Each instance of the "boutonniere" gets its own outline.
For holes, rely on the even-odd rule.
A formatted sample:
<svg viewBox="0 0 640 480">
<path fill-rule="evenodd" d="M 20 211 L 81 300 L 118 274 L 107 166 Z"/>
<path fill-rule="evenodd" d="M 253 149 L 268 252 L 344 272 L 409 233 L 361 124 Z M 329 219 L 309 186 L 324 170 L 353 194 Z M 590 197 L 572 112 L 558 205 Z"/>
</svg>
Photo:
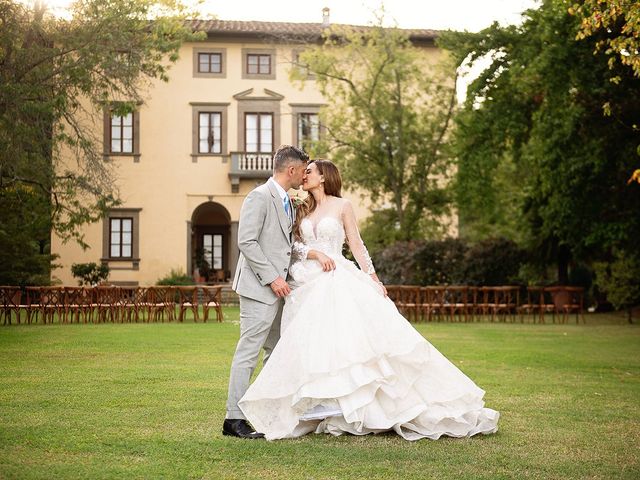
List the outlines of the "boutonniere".
<svg viewBox="0 0 640 480">
<path fill-rule="evenodd" d="M 298 208 L 303 204 L 305 200 L 302 198 L 296 195 L 290 195 L 290 201 L 292 206 L 297 209 Z"/>
</svg>

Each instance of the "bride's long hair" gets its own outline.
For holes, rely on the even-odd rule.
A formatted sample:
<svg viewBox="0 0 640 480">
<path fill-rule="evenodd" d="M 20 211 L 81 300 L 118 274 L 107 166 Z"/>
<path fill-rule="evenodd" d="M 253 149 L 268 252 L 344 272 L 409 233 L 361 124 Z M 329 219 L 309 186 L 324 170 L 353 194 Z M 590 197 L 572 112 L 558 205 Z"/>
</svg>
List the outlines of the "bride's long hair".
<svg viewBox="0 0 640 480">
<path fill-rule="evenodd" d="M 324 159 L 309 160 L 307 167 L 313 163 L 315 164 L 319 172 L 324 178 L 324 190 L 325 194 L 341 198 L 341 194 L 342 180 L 338 168 L 331 161 Z M 293 231 L 294 236 L 297 240 L 301 240 L 300 224 L 304 218 L 314 212 L 317 207 L 316 201 L 312 194 L 309 193 L 304 201 L 296 212 L 296 220 Z"/>
</svg>

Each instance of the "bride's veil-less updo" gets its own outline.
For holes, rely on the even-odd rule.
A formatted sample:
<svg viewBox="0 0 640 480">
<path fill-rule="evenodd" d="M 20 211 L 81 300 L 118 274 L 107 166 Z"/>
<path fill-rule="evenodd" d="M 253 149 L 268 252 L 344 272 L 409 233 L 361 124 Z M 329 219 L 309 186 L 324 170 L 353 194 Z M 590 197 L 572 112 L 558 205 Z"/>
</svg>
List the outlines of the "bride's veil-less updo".
<svg viewBox="0 0 640 480">
<path fill-rule="evenodd" d="M 312 162 L 317 166 L 318 171 L 324 178 L 324 190 L 325 194 L 337 197 L 341 197 L 341 192 L 342 180 L 338 168 L 331 161 L 324 159 L 317 159 L 309 162 L 308 167 Z M 300 224 L 305 217 L 314 212 L 317 206 L 315 199 L 312 194 L 308 193 L 307 197 L 296 213 L 296 220 L 294 228 L 294 235 L 296 239 L 301 240 Z"/>
</svg>

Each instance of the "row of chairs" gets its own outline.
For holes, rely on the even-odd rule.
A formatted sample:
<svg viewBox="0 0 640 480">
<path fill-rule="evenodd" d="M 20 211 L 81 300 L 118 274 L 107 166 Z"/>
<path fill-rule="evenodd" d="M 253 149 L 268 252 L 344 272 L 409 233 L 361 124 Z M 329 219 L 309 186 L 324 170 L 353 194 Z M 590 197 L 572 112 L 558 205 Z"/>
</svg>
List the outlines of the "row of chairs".
<svg viewBox="0 0 640 480">
<path fill-rule="evenodd" d="M 523 321 L 525 315 L 533 315 L 533 321 L 545 322 L 545 315 L 550 315 L 554 324 L 557 319 L 565 324 L 570 314 L 576 314 L 576 324 L 580 318 L 584 324 L 584 287 L 554 286 L 550 287 L 532 286 L 524 288 L 517 286 L 487 286 L 483 287 L 467 286 L 420 286 L 392 285 L 386 287 L 390 297 L 399 309 L 409 320 L 416 321 L 439 321 L 444 320 L 468 322 L 480 317 L 489 318 L 493 321 L 515 321 L 517 316 Z"/>
<path fill-rule="evenodd" d="M 115 286 L 73 287 L 67 286 L 35 287 L 0 286 L 0 301 L 5 325 L 11 324 L 13 319 L 19 324 L 23 318 L 25 323 L 52 323 L 56 321 L 63 323 L 146 322 L 183 321 L 187 312 L 191 310 L 195 321 L 200 320 L 200 309 L 202 313 L 202 321 L 207 321 L 212 309 L 219 323 L 224 319 L 221 304 L 221 285 L 216 286 L 161 286 L 137 287 Z"/>
</svg>

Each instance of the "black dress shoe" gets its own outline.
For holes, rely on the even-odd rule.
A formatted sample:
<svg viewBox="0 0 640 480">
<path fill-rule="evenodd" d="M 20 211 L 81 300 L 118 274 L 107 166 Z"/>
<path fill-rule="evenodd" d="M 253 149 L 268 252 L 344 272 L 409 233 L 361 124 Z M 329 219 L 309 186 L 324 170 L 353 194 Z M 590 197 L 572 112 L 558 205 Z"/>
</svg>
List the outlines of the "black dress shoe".
<svg viewBox="0 0 640 480">
<path fill-rule="evenodd" d="M 248 439 L 259 439 L 264 438 L 264 434 L 256 432 L 245 419 L 225 419 L 223 425 L 223 435 L 232 436 Z"/>
</svg>

